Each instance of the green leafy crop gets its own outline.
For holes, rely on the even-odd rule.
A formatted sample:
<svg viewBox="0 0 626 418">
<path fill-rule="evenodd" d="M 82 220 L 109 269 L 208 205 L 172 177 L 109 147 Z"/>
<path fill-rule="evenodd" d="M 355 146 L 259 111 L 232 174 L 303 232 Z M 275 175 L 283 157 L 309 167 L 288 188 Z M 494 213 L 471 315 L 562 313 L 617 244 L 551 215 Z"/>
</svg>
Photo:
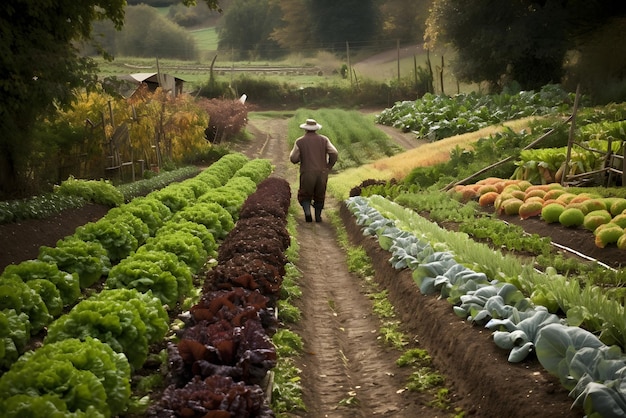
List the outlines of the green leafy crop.
<svg viewBox="0 0 626 418">
<path fill-rule="evenodd" d="M 124 195 L 118 190 L 108 180 L 86 180 L 76 179 L 71 176 L 60 185 L 56 186 L 54 192 L 62 195 L 83 197 L 86 200 L 105 205 L 112 206 L 118 206 L 124 203 Z"/>
<path fill-rule="evenodd" d="M 94 284 L 102 277 L 107 275 L 111 265 L 107 252 L 99 241 L 84 241 L 74 236 L 70 236 L 58 241 L 55 247 L 43 246 L 39 248 L 39 254 L 38 259 L 44 262 L 53 263 L 57 265 L 60 270 L 70 273 L 75 273 L 78 275 L 80 288 L 86 288 Z"/>
<path fill-rule="evenodd" d="M 125 354 L 132 367 L 140 368 L 146 360 L 148 352 L 148 336 L 146 325 L 142 320 L 140 312 L 131 304 L 114 300 L 94 300 L 88 299 L 79 303 L 67 314 L 60 317 L 50 325 L 45 343 L 52 343 L 71 338 L 85 340 L 90 337 L 98 339 L 107 344 L 116 352 Z"/>
</svg>

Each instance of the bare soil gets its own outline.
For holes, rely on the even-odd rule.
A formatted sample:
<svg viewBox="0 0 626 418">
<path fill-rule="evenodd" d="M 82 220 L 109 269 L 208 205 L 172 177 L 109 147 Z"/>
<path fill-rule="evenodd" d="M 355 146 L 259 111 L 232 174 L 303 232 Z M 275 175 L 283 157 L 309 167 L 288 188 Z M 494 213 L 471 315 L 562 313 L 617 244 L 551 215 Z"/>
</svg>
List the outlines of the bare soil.
<svg viewBox="0 0 626 418">
<path fill-rule="evenodd" d="M 433 394 L 421 394 L 404 389 L 411 370 L 398 368 L 395 363 L 401 352 L 385 347 L 376 337 L 381 321 L 372 314 L 372 306 L 362 282 L 347 270 L 345 257 L 330 223 L 306 223 L 298 216 L 298 237 L 300 256 L 297 266 L 302 272 L 303 296 L 300 301 L 303 317 L 294 330 L 302 337 L 306 349 L 299 363 L 303 395 L 307 410 L 292 414 L 293 417 L 453 417 L 452 410 L 444 411 L 427 405 Z M 388 262 L 389 255 L 370 238 L 364 237 L 341 202 L 329 200 L 326 212 L 338 211 L 352 242 L 364 247 L 374 263 L 377 283 L 389 292 L 389 297 L 402 321 L 402 330 L 412 338 L 409 347 L 425 348 L 432 357 L 433 364 L 445 377 L 451 400 L 451 408 L 461 408 L 469 417 L 583 417 L 583 411 L 570 408 L 572 401 L 554 378 L 547 374 L 533 357 L 519 364 L 507 363 L 508 353 L 496 347 L 488 331 L 471 325 L 455 316 L 448 302 L 421 295 L 407 271 L 395 271 Z M 0 270 L 9 264 L 37 257 L 39 245 L 55 245 L 57 240 L 73 233 L 76 227 L 103 216 L 108 208 L 89 204 L 85 208 L 65 212 L 47 219 L 0 225 Z M 297 166 L 288 163 L 287 120 L 276 119 L 257 121 L 252 119 L 247 127 L 255 140 L 234 146 L 252 158 L 269 158 L 276 167 L 273 175 L 287 179 L 292 185 L 292 195 L 297 189 Z M 584 248 L 589 240 L 586 231 L 549 228 L 543 223 L 532 226 L 526 219 L 522 225 L 542 234 L 549 234 L 556 241 L 585 253 L 596 249 Z M 606 248 L 595 256 L 615 266 L 624 261 L 623 253 L 609 253 Z M 402 147 L 412 146 L 406 135 L 388 130 Z"/>
</svg>

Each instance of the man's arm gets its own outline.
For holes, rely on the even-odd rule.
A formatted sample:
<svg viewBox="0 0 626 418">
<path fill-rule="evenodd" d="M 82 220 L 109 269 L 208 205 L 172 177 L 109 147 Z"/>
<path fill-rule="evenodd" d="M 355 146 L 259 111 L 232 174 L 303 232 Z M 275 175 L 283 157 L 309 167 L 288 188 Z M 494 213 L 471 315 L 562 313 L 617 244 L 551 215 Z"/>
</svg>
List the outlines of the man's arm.
<svg viewBox="0 0 626 418">
<path fill-rule="evenodd" d="M 290 157 L 289 155 L 290 161 L 294 164 L 296 164 L 300 162 L 300 150 L 297 144 L 298 143 L 295 143 L 293 148 L 290 153 Z"/>
<path fill-rule="evenodd" d="M 328 168 L 329 170 L 333 168 L 338 159 L 338 152 L 334 145 L 329 141 L 331 140 L 327 140 L 326 153 L 327 151 L 328 157 Z"/>
</svg>

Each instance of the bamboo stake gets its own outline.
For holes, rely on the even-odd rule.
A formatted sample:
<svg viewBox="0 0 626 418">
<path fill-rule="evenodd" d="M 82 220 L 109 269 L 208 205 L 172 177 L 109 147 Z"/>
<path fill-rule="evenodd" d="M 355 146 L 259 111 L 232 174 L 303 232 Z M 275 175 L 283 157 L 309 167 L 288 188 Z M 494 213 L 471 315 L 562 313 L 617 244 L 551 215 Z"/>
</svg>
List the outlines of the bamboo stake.
<svg viewBox="0 0 626 418">
<path fill-rule="evenodd" d="M 566 170 L 561 178 L 560 184 L 564 185 L 567 177 L 566 173 L 568 169 L 571 157 L 571 149 L 574 142 L 573 138 L 575 127 L 575 118 L 577 111 L 579 101 L 580 91 L 580 84 L 578 84 L 577 87 L 572 116 L 572 123 L 570 127 L 568 141 L 568 147 L 566 155 L 565 170 Z"/>
</svg>

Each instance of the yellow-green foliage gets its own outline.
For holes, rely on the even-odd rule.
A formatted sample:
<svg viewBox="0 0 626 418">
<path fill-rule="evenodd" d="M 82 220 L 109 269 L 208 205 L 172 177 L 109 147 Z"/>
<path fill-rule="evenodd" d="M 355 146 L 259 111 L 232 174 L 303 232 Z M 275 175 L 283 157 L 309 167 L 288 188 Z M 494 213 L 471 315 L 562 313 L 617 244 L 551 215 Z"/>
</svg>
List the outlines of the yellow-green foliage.
<svg viewBox="0 0 626 418">
<path fill-rule="evenodd" d="M 576 208 L 568 208 L 563 211 L 559 217 L 559 221 L 563 226 L 570 227 L 576 227 L 582 225 L 584 221 L 584 214 L 580 209 Z"/>
<path fill-rule="evenodd" d="M 586 214 L 584 220 L 583 224 L 586 229 L 593 231 L 599 226 L 610 222 L 612 218 L 611 214 L 605 209 L 601 209 L 597 210 L 593 210 Z"/>
<path fill-rule="evenodd" d="M 613 223 L 618 225 L 623 228 L 626 228 L 626 213 L 622 213 L 617 215 L 610 221 Z"/>
<path fill-rule="evenodd" d="M 552 223 L 559 222 L 559 218 L 561 214 L 564 210 L 564 206 L 558 203 L 552 203 L 543 207 L 541 214 L 541 218 L 548 223 Z"/>
<path fill-rule="evenodd" d="M 605 224 L 610 226 L 602 227 L 606 225 L 603 225 L 597 229 L 599 230 L 595 236 L 595 243 L 597 247 L 604 248 L 607 244 L 617 243 L 620 238 L 624 235 L 624 230 L 617 225 Z"/>
<path fill-rule="evenodd" d="M 622 198 L 615 198 L 612 203 L 610 207 L 607 208 L 610 209 L 611 214 L 614 216 L 618 215 L 622 213 L 626 210 L 626 199 Z"/>
<path fill-rule="evenodd" d="M 603 200 L 599 199 L 590 199 L 584 202 L 583 201 L 582 208 L 583 212 L 587 213 L 599 210 L 605 210 L 608 208 L 607 207 Z"/>
</svg>

